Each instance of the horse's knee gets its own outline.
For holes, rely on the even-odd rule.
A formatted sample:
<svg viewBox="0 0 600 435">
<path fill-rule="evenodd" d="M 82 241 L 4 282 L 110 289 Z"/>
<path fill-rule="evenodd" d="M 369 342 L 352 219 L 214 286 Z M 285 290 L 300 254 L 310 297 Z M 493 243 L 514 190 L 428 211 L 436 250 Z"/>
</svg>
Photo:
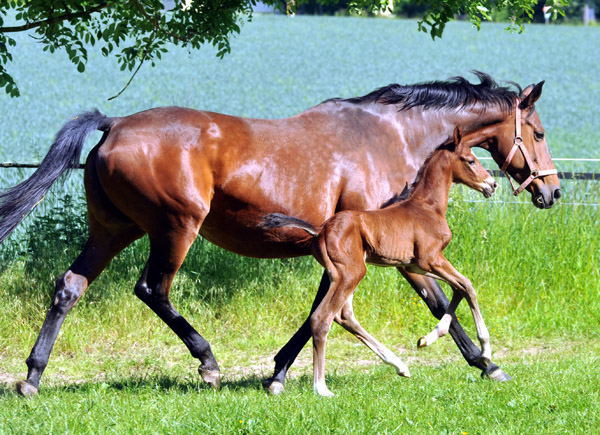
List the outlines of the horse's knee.
<svg viewBox="0 0 600 435">
<path fill-rule="evenodd" d="M 60 277 L 59 277 L 56 283 L 55 292 L 52 304 L 55 309 L 63 313 L 68 312 L 77 302 L 85 289 L 85 278 L 68 271 Z"/>
</svg>

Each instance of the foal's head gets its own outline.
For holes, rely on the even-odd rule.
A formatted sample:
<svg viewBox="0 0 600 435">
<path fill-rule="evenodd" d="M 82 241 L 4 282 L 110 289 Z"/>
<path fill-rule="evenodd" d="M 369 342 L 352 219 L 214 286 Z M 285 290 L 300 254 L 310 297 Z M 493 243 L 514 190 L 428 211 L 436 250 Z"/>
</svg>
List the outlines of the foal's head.
<svg viewBox="0 0 600 435">
<path fill-rule="evenodd" d="M 456 127 L 454 133 L 454 142 L 450 145 L 451 155 L 451 164 L 453 181 L 456 183 L 462 183 L 480 192 L 487 198 L 493 195 L 498 185 L 494 178 L 485 170 L 477 158 L 472 154 L 471 149 L 462 139 L 459 127 Z"/>
</svg>

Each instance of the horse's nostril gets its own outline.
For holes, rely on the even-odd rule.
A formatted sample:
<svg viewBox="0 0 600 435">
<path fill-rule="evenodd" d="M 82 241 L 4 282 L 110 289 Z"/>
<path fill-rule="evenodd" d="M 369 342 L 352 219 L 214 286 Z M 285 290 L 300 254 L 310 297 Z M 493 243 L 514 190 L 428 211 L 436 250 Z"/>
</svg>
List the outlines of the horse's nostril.
<svg viewBox="0 0 600 435">
<path fill-rule="evenodd" d="M 496 182 L 494 182 L 492 188 L 493 186 L 493 188 L 495 191 L 498 187 L 498 183 Z"/>
<path fill-rule="evenodd" d="M 561 198 L 562 194 L 561 189 L 556 189 L 554 192 L 554 198 L 557 199 Z"/>
</svg>

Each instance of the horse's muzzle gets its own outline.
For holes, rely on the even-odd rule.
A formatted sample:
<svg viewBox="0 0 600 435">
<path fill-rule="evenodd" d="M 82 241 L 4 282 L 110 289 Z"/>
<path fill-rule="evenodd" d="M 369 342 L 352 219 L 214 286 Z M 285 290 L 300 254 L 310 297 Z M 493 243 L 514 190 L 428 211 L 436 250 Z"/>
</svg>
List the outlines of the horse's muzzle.
<svg viewBox="0 0 600 435">
<path fill-rule="evenodd" d="M 532 196 L 532 201 L 534 205 L 538 208 L 543 209 L 548 209 L 552 207 L 555 203 L 562 195 L 561 188 L 546 188 L 546 186 L 542 186 L 540 190 Z"/>
</svg>

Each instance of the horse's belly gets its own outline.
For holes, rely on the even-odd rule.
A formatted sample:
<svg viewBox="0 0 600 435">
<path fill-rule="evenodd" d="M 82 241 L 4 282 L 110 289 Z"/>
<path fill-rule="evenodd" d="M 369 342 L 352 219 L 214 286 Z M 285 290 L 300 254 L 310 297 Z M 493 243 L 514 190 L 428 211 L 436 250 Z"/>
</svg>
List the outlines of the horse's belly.
<svg viewBox="0 0 600 435">
<path fill-rule="evenodd" d="M 205 239 L 222 248 L 240 255 L 259 258 L 282 258 L 309 255 L 312 238 L 307 232 L 296 228 L 263 229 L 260 225 L 265 214 L 247 208 L 235 210 L 231 209 L 221 210 L 211 210 L 204 220 L 200 233 Z"/>
</svg>

